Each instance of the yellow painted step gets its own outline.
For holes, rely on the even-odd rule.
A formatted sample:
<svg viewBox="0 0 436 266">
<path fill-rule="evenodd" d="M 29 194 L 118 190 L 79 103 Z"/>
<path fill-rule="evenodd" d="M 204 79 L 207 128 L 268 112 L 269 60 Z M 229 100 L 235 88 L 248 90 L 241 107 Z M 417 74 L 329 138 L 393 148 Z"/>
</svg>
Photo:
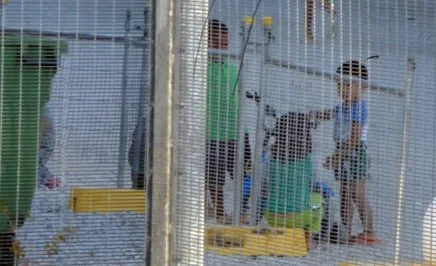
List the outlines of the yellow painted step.
<svg viewBox="0 0 436 266">
<path fill-rule="evenodd" d="M 255 227 L 233 227 L 229 226 L 217 227 L 210 226 L 206 228 L 205 245 L 206 250 L 221 255 L 233 255 L 256 256 L 278 256 L 301 257 L 307 255 L 307 248 L 305 234 L 304 230 L 291 228 L 287 229 L 264 229 L 260 230 Z"/>
<path fill-rule="evenodd" d="M 393 263 L 372 262 L 352 262 L 348 261 L 350 262 L 342 262 L 338 265 L 341 266 L 395 266 L 436 266 L 436 264 L 435 262 L 431 263 L 433 262 L 412 263 L 401 263 L 396 265 Z"/>
<path fill-rule="evenodd" d="M 73 187 L 70 192 L 69 207 L 74 212 L 99 212 L 103 213 L 127 211 L 137 212 L 142 214 L 145 213 L 146 203 L 146 196 L 145 191 L 128 189 L 110 189 L 88 188 Z"/>
<path fill-rule="evenodd" d="M 373 262 L 372 262 L 342 262 L 338 265 L 341 266 L 394 266 L 394 264 L 392 263 Z M 400 266 L 399 264 L 398 266 Z"/>
</svg>

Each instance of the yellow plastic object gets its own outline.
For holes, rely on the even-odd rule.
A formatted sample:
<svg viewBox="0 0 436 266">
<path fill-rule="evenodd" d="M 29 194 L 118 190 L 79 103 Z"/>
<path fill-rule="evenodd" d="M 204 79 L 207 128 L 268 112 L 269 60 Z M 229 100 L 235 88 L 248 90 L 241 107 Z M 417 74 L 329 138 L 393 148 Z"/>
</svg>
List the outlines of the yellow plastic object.
<svg viewBox="0 0 436 266">
<path fill-rule="evenodd" d="M 229 226 L 217 227 L 209 227 L 206 228 L 205 245 L 205 250 L 221 255 L 265 256 L 278 256 L 301 257 L 307 255 L 307 247 L 304 229 L 259 229 L 255 227 L 233 227 Z"/>
<path fill-rule="evenodd" d="M 253 18 L 249 16 L 244 16 L 243 20 L 246 25 L 252 25 L 253 23 Z"/>
<path fill-rule="evenodd" d="M 436 266 L 436 263 L 427 262 L 419 263 L 401 263 L 396 265 L 393 263 L 373 262 L 356 262 L 358 261 L 353 262 L 349 261 L 350 262 L 343 262 L 339 263 L 339 266 L 395 266 L 433 266 L 431 265 Z"/>
<path fill-rule="evenodd" d="M 271 17 L 264 17 L 263 20 L 263 25 L 266 26 L 272 26 L 273 24 L 273 18 Z"/>
<path fill-rule="evenodd" d="M 394 265 L 393 263 L 389 263 L 373 262 L 343 262 L 339 263 L 339 266 L 387 266 Z"/>
<path fill-rule="evenodd" d="M 106 189 L 84 188 L 73 187 L 71 191 L 69 202 L 69 208 L 73 210 L 73 212 L 99 212 L 103 213 L 127 211 L 137 212 L 142 214 L 145 213 L 146 203 L 146 196 L 145 191 L 140 190 L 122 189 Z"/>
</svg>

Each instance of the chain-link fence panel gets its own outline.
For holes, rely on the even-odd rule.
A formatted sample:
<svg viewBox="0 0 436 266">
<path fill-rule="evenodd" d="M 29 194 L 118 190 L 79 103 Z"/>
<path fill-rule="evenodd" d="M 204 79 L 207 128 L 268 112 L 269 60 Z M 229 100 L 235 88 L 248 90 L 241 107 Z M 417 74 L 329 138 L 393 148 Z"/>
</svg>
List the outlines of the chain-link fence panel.
<svg viewBox="0 0 436 266">
<path fill-rule="evenodd" d="M 381 263 L 396 265 L 429 262 L 431 251 L 431 214 L 433 163 L 433 113 L 432 109 L 434 78 L 434 37 L 436 33 L 430 13 L 436 9 L 432 2 L 420 1 L 368 1 L 362 2 L 297 0 L 293 1 L 235 1 L 218 0 L 210 2 L 207 14 L 202 1 L 187 1 L 179 6 L 180 15 L 176 20 L 180 25 L 176 41 L 181 48 L 176 80 L 180 83 L 177 101 L 186 111 L 178 112 L 175 133 L 175 178 L 177 182 L 174 200 L 176 229 L 175 252 L 181 259 L 197 265 L 276 265 L 353 265 L 360 263 Z M 208 50 L 207 63 L 205 53 L 206 37 Z"/>
<path fill-rule="evenodd" d="M 91 2 L 71 1 L 3 1 L 1 13 L 2 72 L 1 77 L 1 121 L 2 125 L 0 195 L 0 265 L 21 265 L 144 264 L 146 243 L 146 182 L 145 163 L 149 147 L 148 142 L 150 64 L 149 60 L 150 8 L 142 1 L 95 1 Z"/>
</svg>

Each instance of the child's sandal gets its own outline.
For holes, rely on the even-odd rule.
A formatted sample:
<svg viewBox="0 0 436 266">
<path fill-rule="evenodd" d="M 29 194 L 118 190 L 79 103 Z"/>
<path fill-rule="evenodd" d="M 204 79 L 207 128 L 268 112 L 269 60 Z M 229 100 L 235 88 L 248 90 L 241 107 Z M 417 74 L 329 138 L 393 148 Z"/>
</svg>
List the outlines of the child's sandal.
<svg viewBox="0 0 436 266">
<path fill-rule="evenodd" d="M 373 234 L 366 233 L 362 233 L 358 235 L 357 239 L 357 243 L 363 245 L 374 245 L 381 244 L 382 241 L 376 238 Z"/>
<path fill-rule="evenodd" d="M 348 240 L 345 240 L 343 244 L 348 245 L 354 245 L 358 243 L 358 237 L 354 236 L 350 236 L 352 237 L 348 238 Z"/>
</svg>

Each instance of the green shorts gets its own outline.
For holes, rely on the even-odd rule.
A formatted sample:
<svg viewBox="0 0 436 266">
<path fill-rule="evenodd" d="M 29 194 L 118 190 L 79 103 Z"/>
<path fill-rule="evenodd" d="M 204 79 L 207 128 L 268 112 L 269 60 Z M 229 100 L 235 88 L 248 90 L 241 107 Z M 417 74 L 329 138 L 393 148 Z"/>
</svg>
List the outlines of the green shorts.
<svg viewBox="0 0 436 266">
<path fill-rule="evenodd" d="M 335 174 L 336 180 L 366 180 L 370 179 L 369 171 L 368 171 L 370 164 L 369 155 L 368 157 L 366 143 L 362 141 L 358 147 L 348 156 L 341 162 L 340 168 L 335 169 Z"/>
</svg>

